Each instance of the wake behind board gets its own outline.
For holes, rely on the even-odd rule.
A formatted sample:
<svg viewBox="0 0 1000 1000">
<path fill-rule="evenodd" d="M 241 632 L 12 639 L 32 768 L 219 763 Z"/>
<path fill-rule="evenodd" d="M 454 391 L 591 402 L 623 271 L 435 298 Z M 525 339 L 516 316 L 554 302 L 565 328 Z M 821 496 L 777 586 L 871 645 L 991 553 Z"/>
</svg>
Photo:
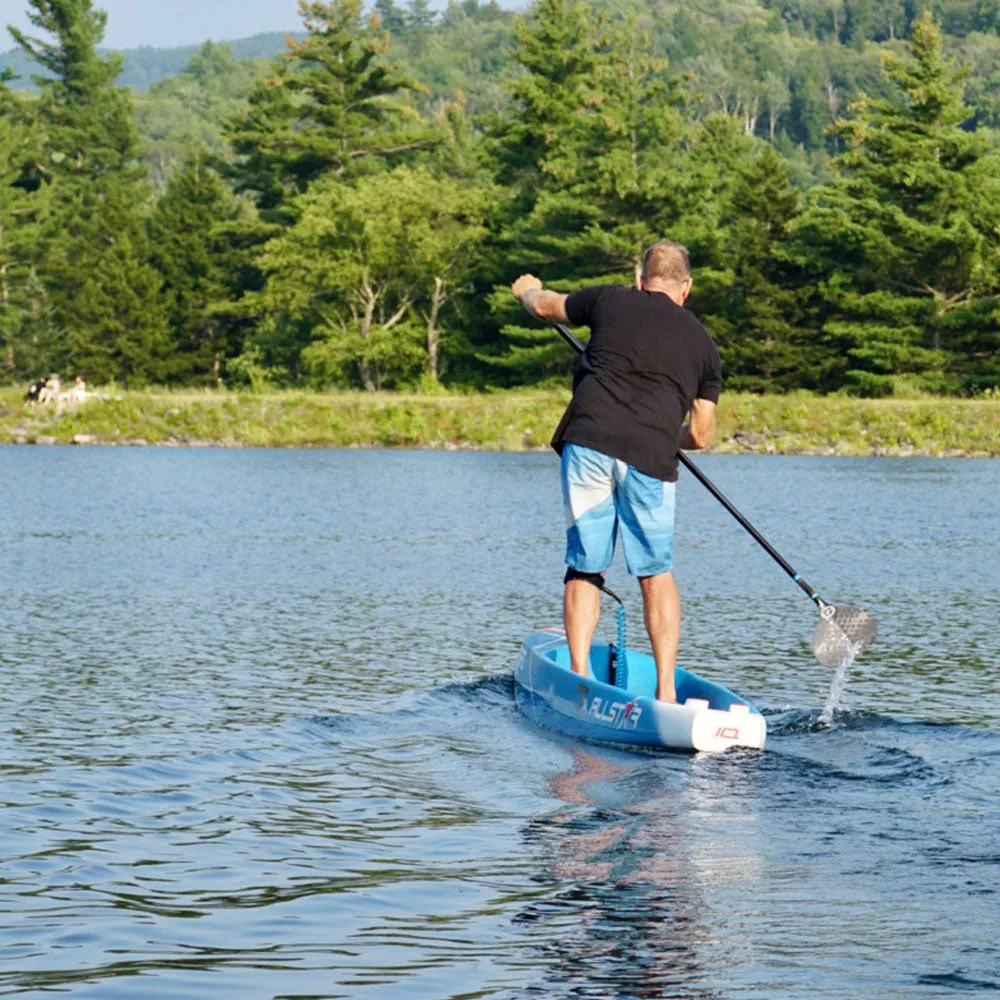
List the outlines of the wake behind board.
<svg viewBox="0 0 1000 1000">
<path fill-rule="evenodd" d="M 678 667 L 675 676 L 678 705 L 656 701 L 656 666 L 652 656 L 627 650 L 627 688 L 611 685 L 611 646 L 597 643 L 590 648 L 590 677 L 574 674 L 570 669 L 569 652 L 564 633 L 548 629 L 531 634 L 525 640 L 514 671 L 516 704 L 525 716 L 538 724 L 590 741 L 642 747 L 714 751 L 736 746 L 764 748 L 767 724 L 757 708 L 724 687 Z"/>
</svg>

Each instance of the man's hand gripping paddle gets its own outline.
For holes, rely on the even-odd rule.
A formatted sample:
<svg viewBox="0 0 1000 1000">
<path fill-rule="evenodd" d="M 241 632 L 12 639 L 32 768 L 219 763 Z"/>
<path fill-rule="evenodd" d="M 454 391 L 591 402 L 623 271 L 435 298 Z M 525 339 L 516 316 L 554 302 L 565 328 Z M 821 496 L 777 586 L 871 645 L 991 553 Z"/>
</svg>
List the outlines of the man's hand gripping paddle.
<svg viewBox="0 0 1000 1000">
<path fill-rule="evenodd" d="M 859 608 L 830 604 L 822 600 L 816 592 L 770 544 L 697 466 L 680 450 L 677 458 L 713 495 L 809 597 L 819 609 L 820 618 L 814 631 L 813 652 L 819 662 L 826 667 L 835 668 L 858 655 L 873 642 L 877 635 L 877 623 L 870 613 Z M 556 328 L 562 337 L 581 355 L 585 347 L 564 324 L 556 323 Z"/>
</svg>

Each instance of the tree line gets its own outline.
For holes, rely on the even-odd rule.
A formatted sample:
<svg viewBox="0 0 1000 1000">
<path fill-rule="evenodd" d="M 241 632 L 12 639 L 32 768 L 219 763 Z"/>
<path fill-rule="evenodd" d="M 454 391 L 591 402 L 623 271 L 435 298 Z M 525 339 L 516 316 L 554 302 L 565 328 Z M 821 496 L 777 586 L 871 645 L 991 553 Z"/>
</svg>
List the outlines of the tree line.
<svg viewBox="0 0 1000 1000">
<path fill-rule="evenodd" d="M 163 48 L 145 45 L 140 47 L 117 50 L 123 61 L 117 83 L 141 93 L 162 80 L 174 77 L 184 72 L 201 47 L 195 44 Z M 278 54 L 285 46 L 285 34 L 279 31 L 261 33 L 251 36 L 235 39 L 226 46 L 237 59 L 243 61 L 266 60 Z M 0 72 L 10 68 L 16 75 L 12 83 L 13 88 L 36 90 L 32 76 L 39 73 L 40 67 L 19 48 L 0 53 Z M 117 51 L 101 49 L 104 55 Z"/>
<path fill-rule="evenodd" d="M 303 33 L 267 63 L 239 63 L 224 46 L 203 46 L 182 76 L 154 85 L 152 99 L 201 110 L 166 122 L 149 102 L 118 85 L 121 57 L 99 51 L 107 16 L 89 0 L 28 0 L 35 33 L 11 31 L 22 53 L 45 71 L 32 94 L 0 82 L 0 377 L 15 381 L 54 371 L 124 384 L 301 385 L 373 389 L 514 386 L 565 378 L 574 358 L 556 337 L 527 323 L 505 289 L 513 275 L 531 269 L 562 291 L 604 281 L 630 282 L 643 247 L 666 235 L 690 246 L 696 279 L 690 303 L 720 345 L 728 387 L 758 391 L 818 390 L 883 395 L 913 390 L 971 394 L 1000 386 L 1000 166 L 992 124 L 979 105 L 970 65 L 946 51 L 938 19 L 891 2 L 757 7 L 717 49 L 676 11 L 582 0 L 538 0 L 513 22 L 495 5 L 463 0 L 437 21 L 424 0 L 380 0 L 368 15 L 357 0 L 300 0 Z M 788 67 L 774 40 L 806 39 L 807 29 L 878 65 L 867 86 L 825 120 L 818 140 L 790 133 Z M 473 45 L 475 95 L 425 83 L 443 38 L 456 31 L 495 41 L 493 56 Z M 967 40 L 992 17 L 986 0 L 965 9 Z M 180 162 L 168 137 L 180 120 L 191 130 Z M 939 12 L 946 23 L 961 13 L 954 4 Z"/>
</svg>

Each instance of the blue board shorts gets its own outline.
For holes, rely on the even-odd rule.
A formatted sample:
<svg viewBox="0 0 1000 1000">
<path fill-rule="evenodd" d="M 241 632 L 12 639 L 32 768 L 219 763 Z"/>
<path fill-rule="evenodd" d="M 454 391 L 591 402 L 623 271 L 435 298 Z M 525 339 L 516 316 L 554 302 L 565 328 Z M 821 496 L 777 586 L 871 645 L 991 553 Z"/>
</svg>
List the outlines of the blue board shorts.
<svg viewBox="0 0 1000 1000">
<path fill-rule="evenodd" d="M 566 563 L 570 567 L 584 573 L 603 573 L 611 566 L 617 536 L 620 530 L 627 570 L 631 575 L 640 577 L 657 575 L 671 571 L 675 512 L 675 483 L 668 483 L 643 473 L 621 461 L 590 448 L 568 443 L 563 448 L 561 459 L 562 490 L 567 521 Z"/>
</svg>

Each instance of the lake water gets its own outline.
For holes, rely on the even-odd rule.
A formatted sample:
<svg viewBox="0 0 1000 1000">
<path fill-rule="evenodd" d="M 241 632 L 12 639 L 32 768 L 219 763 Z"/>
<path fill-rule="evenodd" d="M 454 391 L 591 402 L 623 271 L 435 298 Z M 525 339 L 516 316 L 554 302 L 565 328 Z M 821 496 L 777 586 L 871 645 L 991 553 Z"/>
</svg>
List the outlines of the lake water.
<svg viewBox="0 0 1000 1000">
<path fill-rule="evenodd" d="M 563 524 L 554 455 L 449 453 L 0 447 L 0 767 L 0 994 L 117 998 L 642 998 L 939 998 L 1000 993 L 1000 462 L 707 457 L 700 464 L 824 596 L 872 610 L 882 633 L 850 674 L 844 704 L 828 727 L 818 722 L 832 676 L 809 655 L 814 607 L 696 482 L 682 474 L 675 566 L 686 608 L 681 661 L 753 697 L 770 715 L 765 752 L 639 755 L 585 745 L 531 726 L 514 709 L 510 671 L 523 634 L 560 617 Z M 645 649 L 637 591 L 618 565 L 608 581 L 627 597 L 632 644 Z"/>
</svg>

